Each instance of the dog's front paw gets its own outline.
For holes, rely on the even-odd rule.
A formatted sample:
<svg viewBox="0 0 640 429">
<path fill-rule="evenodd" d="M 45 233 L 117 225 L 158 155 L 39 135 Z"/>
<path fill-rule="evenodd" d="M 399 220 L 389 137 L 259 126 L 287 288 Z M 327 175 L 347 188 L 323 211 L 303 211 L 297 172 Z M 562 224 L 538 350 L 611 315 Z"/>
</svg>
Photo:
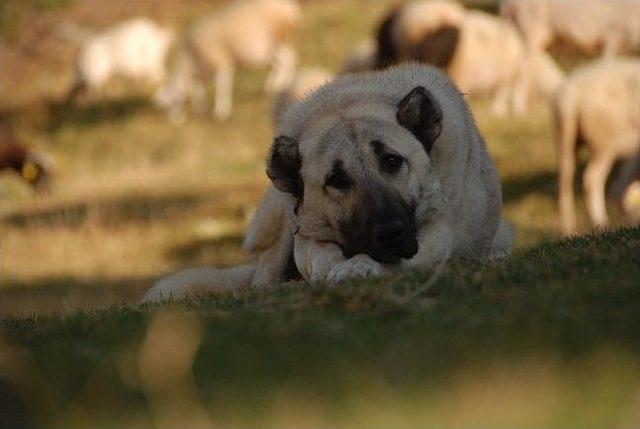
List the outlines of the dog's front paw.
<svg viewBox="0 0 640 429">
<path fill-rule="evenodd" d="M 332 267 L 327 276 L 326 280 L 330 282 L 337 282 L 348 279 L 353 278 L 378 277 L 384 275 L 384 269 L 382 265 L 372 259 L 368 256 L 363 254 L 359 254 L 345 261 L 339 263 Z"/>
</svg>

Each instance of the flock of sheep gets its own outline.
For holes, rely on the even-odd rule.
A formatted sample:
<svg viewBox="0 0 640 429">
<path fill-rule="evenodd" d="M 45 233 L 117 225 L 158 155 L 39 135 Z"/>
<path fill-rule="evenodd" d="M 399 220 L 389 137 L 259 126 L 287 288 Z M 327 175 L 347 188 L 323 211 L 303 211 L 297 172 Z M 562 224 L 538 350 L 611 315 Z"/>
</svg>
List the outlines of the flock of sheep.
<svg viewBox="0 0 640 429">
<path fill-rule="evenodd" d="M 424 62 L 443 68 L 463 93 L 469 96 L 488 95 L 493 98 L 492 111 L 499 116 L 525 113 L 530 98 L 544 97 L 555 111 L 559 178 L 559 205 L 563 232 L 569 233 L 576 228 L 573 189 L 577 144 L 586 143 L 590 156 L 584 175 L 584 187 L 589 215 L 594 225 L 603 226 L 608 222 L 605 204 L 605 183 L 615 161 L 624 162 L 614 186 L 625 215 L 632 221 L 640 218 L 640 58 L 631 56 L 640 49 L 640 0 L 502 0 L 499 16 L 465 8 L 456 2 L 447 0 L 412 0 L 400 4 L 382 18 L 372 38 L 354 47 L 346 57 L 339 73 L 360 73 L 408 61 Z M 265 83 L 265 89 L 274 99 L 273 122 L 293 103 L 332 78 L 332 73 L 319 67 L 297 70 L 293 39 L 303 14 L 295 0 L 243 0 L 234 2 L 217 13 L 201 17 L 180 36 L 144 17 L 124 22 L 86 40 L 77 56 L 75 81 L 67 99 L 71 103 L 88 91 L 98 95 L 112 77 L 119 76 L 143 80 L 156 88 L 154 102 L 176 122 L 183 119 L 188 105 L 196 113 L 210 112 L 217 121 L 231 116 L 234 70 L 243 67 L 271 66 L 271 70 Z M 559 42 L 598 58 L 566 75 L 547 52 L 548 46 Z M 215 98 L 210 108 L 205 86 L 211 79 L 215 84 Z"/>
</svg>

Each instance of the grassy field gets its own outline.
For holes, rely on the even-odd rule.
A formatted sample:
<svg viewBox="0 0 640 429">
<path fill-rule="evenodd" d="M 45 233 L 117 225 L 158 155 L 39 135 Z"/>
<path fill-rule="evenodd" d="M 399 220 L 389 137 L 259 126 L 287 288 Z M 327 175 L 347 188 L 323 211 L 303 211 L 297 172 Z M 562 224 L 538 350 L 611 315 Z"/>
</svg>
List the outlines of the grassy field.
<svg viewBox="0 0 640 429">
<path fill-rule="evenodd" d="M 240 249 L 244 227 L 267 183 L 263 161 L 272 137 L 271 102 L 260 90 L 267 71 L 241 71 L 236 82 L 233 117 L 222 125 L 204 117 L 193 117 L 181 125 L 173 125 L 147 100 L 151 89 L 115 82 L 104 97 L 86 100 L 67 110 L 61 103 L 71 83 L 75 44 L 56 36 L 56 27 L 67 20 L 98 30 L 128 16 L 147 15 L 178 28 L 222 2 L 198 0 L 9 0 L 2 3 L 2 69 L 1 116 L 25 142 L 52 157 L 57 170 L 51 191 L 36 193 L 10 173 L 1 177 L 0 393 L 0 416 L 20 418 L 21 408 L 36 427 L 176 427 L 632 427 L 640 425 L 637 357 L 640 347 L 640 230 L 634 229 L 558 242 L 555 159 L 550 111 L 545 103 L 535 103 L 526 117 L 499 119 L 489 114 L 488 99 L 471 99 L 472 108 L 503 179 L 505 214 L 517 228 L 517 255 L 494 265 L 459 263 L 430 281 L 432 273 L 418 272 L 326 290 L 322 285 L 290 284 L 269 293 L 252 292 L 162 308 L 139 308 L 134 304 L 154 279 L 179 268 L 204 264 L 229 266 L 245 259 Z M 302 66 L 322 66 L 335 71 L 350 46 L 369 36 L 375 23 L 395 1 L 389 0 L 304 1 L 304 22 L 297 41 Z M 584 210 L 580 205 L 580 224 L 588 231 Z"/>
<path fill-rule="evenodd" d="M 272 138 L 271 101 L 260 91 L 266 70 L 241 72 L 236 82 L 234 115 L 223 125 L 205 117 L 194 117 L 182 125 L 172 125 L 148 100 L 149 89 L 116 81 L 104 97 L 85 100 L 69 109 L 61 103 L 72 82 L 73 57 L 78 45 L 56 36 L 62 23 L 73 22 L 85 28 L 101 29 L 128 16 L 149 15 L 164 23 L 182 27 L 200 13 L 218 6 L 202 0 L 180 2 L 171 0 L 111 1 L 105 9 L 99 1 L 14 0 L 3 3 L 3 31 L 6 40 L 2 47 L 2 120 L 11 124 L 17 135 L 30 145 L 48 154 L 55 161 L 56 173 L 52 191 L 37 194 L 12 174 L 0 177 L 3 195 L 0 205 L 2 237 L 0 308 L 4 314 L 20 315 L 35 311 L 63 311 L 137 299 L 154 278 L 185 266 L 205 264 L 231 265 L 244 259 L 239 247 L 246 222 L 267 183 L 263 160 Z M 544 103 L 535 104 L 526 117 L 500 119 L 490 116 L 487 99 L 472 100 L 474 111 L 504 181 L 505 213 L 517 228 L 519 247 L 526 247 L 557 236 L 555 193 L 556 180 L 550 111 Z M 328 2 L 312 1 L 304 3 L 304 22 L 297 41 L 301 66 L 322 66 L 336 71 L 350 46 L 370 36 L 376 22 L 395 1 L 339 0 Z"/>
<path fill-rule="evenodd" d="M 252 427 L 297 428 L 301 427 L 608 428 L 631 428 L 640 425 L 637 357 L 640 350 L 640 229 L 628 229 L 600 236 L 590 236 L 543 245 L 490 265 L 459 263 L 435 277 L 430 272 L 408 272 L 391 278 L 348 283 L 335 288 L 294 283 L 270 292 L 252 292 L 152 308 L 115 306 L 90 313 L 80 312 L 62 318 L 37 316 L 4 320 L 1 353 L 5 377 L 27 401 L 17 402 L 5 386 L 5 407 L 25 411 L 34 427 Z"/>
</svg>

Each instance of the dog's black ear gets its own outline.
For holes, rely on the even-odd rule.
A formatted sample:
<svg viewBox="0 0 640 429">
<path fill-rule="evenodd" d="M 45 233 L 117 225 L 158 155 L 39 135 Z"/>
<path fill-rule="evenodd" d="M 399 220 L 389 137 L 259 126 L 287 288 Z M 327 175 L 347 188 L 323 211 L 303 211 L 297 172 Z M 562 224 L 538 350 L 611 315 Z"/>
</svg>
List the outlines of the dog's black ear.
<svg viewBox="0 0 640 429">
<path fill-rule="evenodd" d="M 411 90 L 397 105 L 398 109 L 396 116 L 398 123 L 406 128 L 413 133 L 416 138 L 422 143 L 428 153 L 430 151 L 436 139 L 440 134 L 442 130 L 442 125 L 443 113 L 438 101 L 424 87 L 418 86 Z"/>
<path fill-rule="evenodd" d="M 274 139 L 269 158 L 267 162 L 267 174 L 276 188 L 286 193 L 290 193 L 295 197 L 299 199 L 303 197 L 303 181 L 300 174 L 301 160 L 298 147 L 298 143 L 295 139 L 285 136 L 279 136 Z"/>
</svg>

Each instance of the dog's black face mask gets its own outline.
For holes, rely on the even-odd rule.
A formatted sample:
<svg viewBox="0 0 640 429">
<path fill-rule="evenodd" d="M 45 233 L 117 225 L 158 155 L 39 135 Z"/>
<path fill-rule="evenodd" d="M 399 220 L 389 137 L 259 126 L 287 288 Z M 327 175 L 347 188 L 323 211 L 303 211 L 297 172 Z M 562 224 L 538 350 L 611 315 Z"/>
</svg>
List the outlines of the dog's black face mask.
<svg viewBox="0 0 640 429">
<path fill-rule="evenodd" d="M 392 191 L 383 191 L 373 196 L 371 192 L 366 192 L 358 199 L 359 203 L 350 220 L 344 222 L 340 227 L 344 239 L 343 254 L 347 259 L 358 254 L 366 254 L 381 263 L 397 263 L 400 259 L 413 257 L 418 251 L 417 231 L 415 220 L 415 208 L 408 205 L 398 196 L 393 195 Z"/>
</svg>

